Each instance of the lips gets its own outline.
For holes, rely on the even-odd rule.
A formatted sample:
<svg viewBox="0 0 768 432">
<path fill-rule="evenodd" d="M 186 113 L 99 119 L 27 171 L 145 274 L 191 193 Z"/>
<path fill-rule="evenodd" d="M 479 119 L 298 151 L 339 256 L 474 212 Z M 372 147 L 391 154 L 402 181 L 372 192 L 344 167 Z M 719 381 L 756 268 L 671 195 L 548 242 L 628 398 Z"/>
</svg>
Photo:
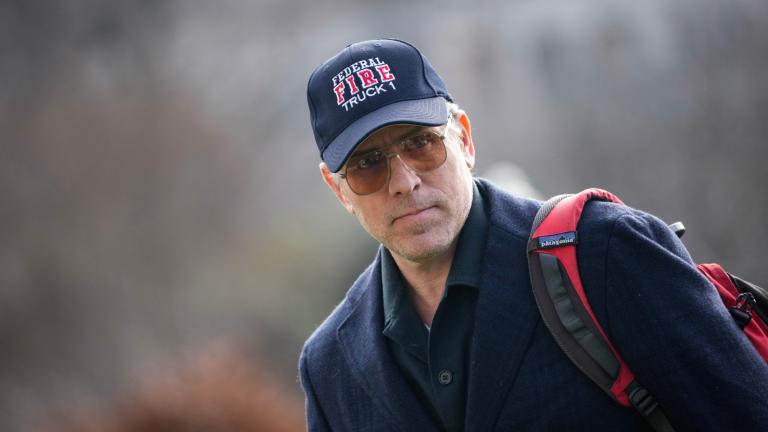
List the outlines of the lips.
<svg viewBox="0 0 768 432">
<path fill-rule="evenodd" d="M 416 218 L 431 209 L 435 208 L 437 206 L 429 206 L 422 208 L 416 209 L 402 214 L 398 216 L 393 219 L 393 223 L 399 220 L 405 220 L 412 219 Z"/>
</svg>

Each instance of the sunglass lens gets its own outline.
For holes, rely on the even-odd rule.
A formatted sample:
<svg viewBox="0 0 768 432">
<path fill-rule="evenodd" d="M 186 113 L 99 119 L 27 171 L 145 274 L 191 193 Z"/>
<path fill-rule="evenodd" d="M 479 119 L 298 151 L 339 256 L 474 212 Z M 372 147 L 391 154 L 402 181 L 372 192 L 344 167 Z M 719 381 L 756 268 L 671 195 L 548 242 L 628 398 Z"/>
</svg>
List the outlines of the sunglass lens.
<svg viewBox="0 0 768 432">
<path fill-rule="evenodd" d="M 447 154 L 441 137 L 431 132 L 427 132 L 407 139 L 402 144 L 401 156 L 407 164 L 415 170 L 424 172 L 433 170 L 440 166 L 445 161 Z"/>
<path fill-rule="evenodd" d="M 381 151 L 376 151 L 371 153 L 350 159 L 346 173 L 348 183 L 353 192 L 362 195 L 373 193 L 380 189 L 387 180 L 387 158 Z"/>
</svg>

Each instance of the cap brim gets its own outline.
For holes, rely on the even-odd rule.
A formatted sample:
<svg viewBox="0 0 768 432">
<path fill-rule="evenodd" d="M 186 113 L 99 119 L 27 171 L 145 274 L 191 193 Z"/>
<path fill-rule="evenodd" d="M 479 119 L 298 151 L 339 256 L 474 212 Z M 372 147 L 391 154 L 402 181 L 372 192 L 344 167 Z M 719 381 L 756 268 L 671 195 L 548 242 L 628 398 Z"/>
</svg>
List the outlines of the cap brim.
<svg viewBox="0 0 768 432">
<path fill-rule="evenodd" d="M 359 144 L 374 132 L 382 127 L 397 124 L 411 124 L 429 126 L 436 126 L 444 124 L 448 121 L 448 113 L 446 107 L 446 100 L 442 97 L 434 97 L 425 99 L 411 100 L 396 102 L 385 106 L 362 117 L 348 127 L 332 141 L 324 151 L 322 155 L 323 160 L 331 172 L 338 172 L 350 155 Z"/>
</svg>

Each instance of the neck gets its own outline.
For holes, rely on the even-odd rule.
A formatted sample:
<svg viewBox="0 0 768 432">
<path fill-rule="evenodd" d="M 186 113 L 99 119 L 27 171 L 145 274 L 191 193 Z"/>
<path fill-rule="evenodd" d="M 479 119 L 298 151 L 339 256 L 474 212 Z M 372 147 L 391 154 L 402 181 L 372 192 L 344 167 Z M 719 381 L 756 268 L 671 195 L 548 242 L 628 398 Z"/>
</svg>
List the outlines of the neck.
<svg viewBox="0 0 768 432">
<path fill-rule="evenodd" d="M 443 293 L 445 285 L 451 266 L 457 244 L 455 240 L 448 250 L 438 256 L 423 261 L 415 262 L 394 254 L 393 258 L 408 286 L 409 296 L 421 319 L 426 325 L 431 326 L 433 318 Z"/>
</svg>

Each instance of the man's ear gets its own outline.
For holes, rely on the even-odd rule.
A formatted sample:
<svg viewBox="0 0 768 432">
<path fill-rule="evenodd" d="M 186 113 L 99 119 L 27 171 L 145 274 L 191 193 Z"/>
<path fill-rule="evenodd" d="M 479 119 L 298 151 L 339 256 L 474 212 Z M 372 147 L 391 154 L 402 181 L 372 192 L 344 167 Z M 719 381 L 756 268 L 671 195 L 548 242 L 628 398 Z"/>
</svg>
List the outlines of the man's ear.
<svg viewBox="0 0 768 432">
<path fill-rule="evenodd" d="M 475 163 L 475 152 L 471 129 L 470 121 L 467 115 L 463 110 L 459 110 L 454 116 L 461 128 L 460 137 L 462 154 L 467 165 L 471 170 Z"/>
<path fill-rule="evenodd" d="M 341 190 L 341 185 L 337 184 L 332 174 L 324 162 L 320 162 L 319 167 L 322 176 L 324 181 L 327 185 L 334 193 L 341 204 L 349 213 L 354 215 L 354 208 L 350 202 L 346 198 Z"/>
</svg>

